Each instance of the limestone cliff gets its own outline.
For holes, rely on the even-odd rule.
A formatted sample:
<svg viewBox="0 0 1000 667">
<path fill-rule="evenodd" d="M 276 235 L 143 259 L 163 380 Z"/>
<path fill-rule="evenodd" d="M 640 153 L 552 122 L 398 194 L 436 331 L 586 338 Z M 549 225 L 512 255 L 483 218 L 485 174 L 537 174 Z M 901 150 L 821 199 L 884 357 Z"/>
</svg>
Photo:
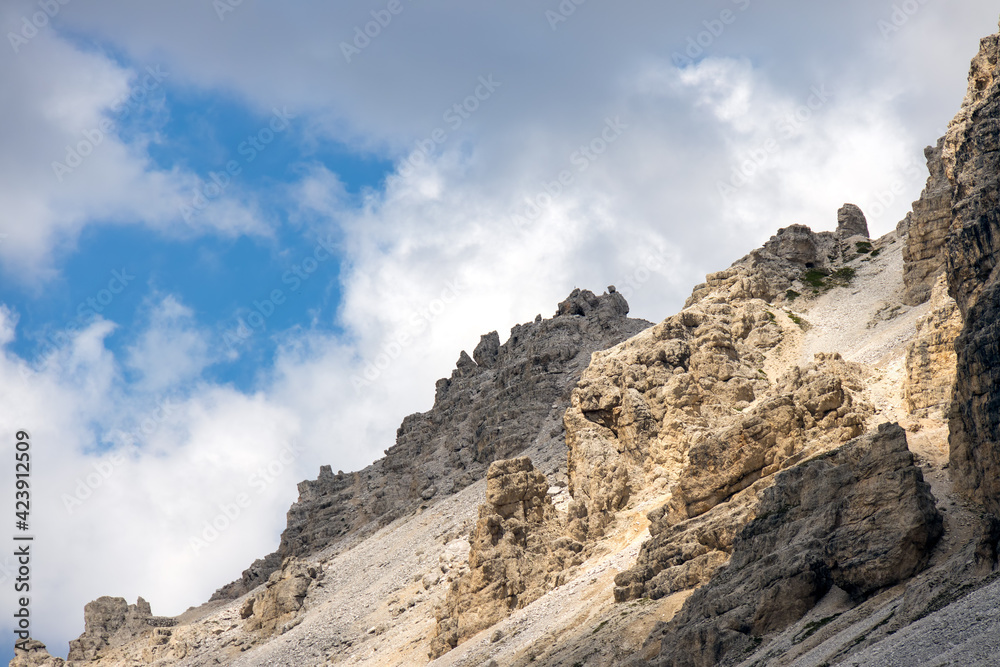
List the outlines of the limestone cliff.
<svg viewBox="0 0 1000 667">
<path fill-rule="evenodd" d="M 904 432 L 896 425 L 885 425 L 874 433 L 780 473 L 763 495 L 758 516 L 741 531 L 734 542 L 732 563 L 689 599 L 682 612 L 660 631 L 664 638 L 656 665 L 667 667 L 695 667 L 736 664 L 750 650 L 756 650 L 766 638 L 795 623 L 835 586 L 860 601 L 919 572 L 927 563 L 930 550 L 942 534 L 941 519 L 926 483 L 908 451 Z"/>
<path fill-rule="evenodd" d="M 929 173 L 928 180 L 919 200 L 913 203 L 912 211 L 905 223 L 908 230 L 907 242 L 904 251 L 904 281 L 908 290 L 903 301 L 909 305 L 917 305 L 928 300 L 937 278 L 945 272 L 946 264 L 945 248 L 952 221 L 952 193 L 951 184 L 946 174 L 942 153 L 944 137 L 936 145 L 925 149 L 925 156 Z"/>
<path fill-rule="evenodd" d="M 492 463 L 487 474 L 486 503 L 480 506 L 478 519 L 471 541 L 468 563 L 470 571 L 453 582 L 443 608 L 437 618 L 436 636 L 431 645 L 431 656 L 436 657 L 455 647 L 459 642 L 496 623 L 514 610 L 523 608 L 566 580 L 564 570 L 582 563 L 584 545 L 565 535 L 565 526 L 556 519 L 556 513 L 548 493 L 549 485 L 545 475 L 536 471 L 528 457 Z"/>
<path fill-rule="evenodd" d="M 948 276 L 950 289 L 962 312 L 966 325 L 957 342 L 958 372 L 951 440 L 951 461 L 956 471 L 956 483 L 966 494 L 982 503 L 993 513 L 1000 514 L 1000 391 L 1000 278 L 996 270 L 1000 254 L 1000 75 L 1000 34 L 983 39 L 971 67 L 969 89 L 961 110 L 949 127 L 943 150 L 947 174 L 954 194 L 952 231 L 948 241 Z"/>
</svg>

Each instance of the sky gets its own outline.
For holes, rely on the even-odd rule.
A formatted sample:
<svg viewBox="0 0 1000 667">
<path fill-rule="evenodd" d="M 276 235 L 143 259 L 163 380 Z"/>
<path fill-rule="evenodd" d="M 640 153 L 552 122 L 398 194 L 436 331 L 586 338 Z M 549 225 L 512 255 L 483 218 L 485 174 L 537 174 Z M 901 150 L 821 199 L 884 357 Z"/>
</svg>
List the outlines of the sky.
<svg viewBox="0 0 1000 667">
<path fill-rule="evenodd" d="M 601 292 L 616 284 L 638 317 L 658 322 L 681 308 L 692 287 L 795 222 L 830 231 L 845 201 L 862 206 L 874 236 L 891 231 L 926 180 L 922 149 L 938 138 L 960 106 L 978 39 L 998 29 L 994 2 L 845 0 L 839 3 L 744 0 L 615 3 L 598 0 L 267 2 L 263 0 L 4 0 L 0 10 L 0 332 L 0 436 L 11 453 L 22 430 L 31 456 L 29 529 L 20 532 L 11 516 L 7 536 L 31 534 L 30 632 L 59 656 L 83 629 L 83 605 L 99 596 L 144 597 L 157 615 L 173 615 L 202 602 L 256 559 L 275 549 L 299 480 L 316 477 L 321 464 L 354 471 L 383 455 L 404 415 L 431 408 L 435 384 L 483 334 L 551 314 L 575 286 Z M 0 556 L 3 659 L 13 654 L 16 563 Z M 2 473 L 2 496 L 15 503 L 13 455 Z"/>
</svg>

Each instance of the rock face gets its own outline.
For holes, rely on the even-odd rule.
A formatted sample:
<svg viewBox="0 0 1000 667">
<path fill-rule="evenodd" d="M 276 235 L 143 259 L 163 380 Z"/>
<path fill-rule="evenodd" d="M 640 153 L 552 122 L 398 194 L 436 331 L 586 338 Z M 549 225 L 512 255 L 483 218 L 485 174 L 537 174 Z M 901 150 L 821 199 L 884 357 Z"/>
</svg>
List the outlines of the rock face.
<svg viewBox="0 0 1000 667">
<path fill-rule="evenodd" d="M 244 627 L 249 631 L 257 633 L 261 640 L 283 632 L 301 610 L 310 587 L 322 579 L 322 572 L 316 565 L 308 564 L 296 559 L 287 559 L 282 568 L 271 574 L 264 589 L 246 600 L 241 610 L 241 617 L 246 620 Z"/>
<path fill-rule="evenodd" d="M 643 545 L 636 566 L 616 577 L 615 599 L 658 598 L 702 583 L 729 559 L 735 534 L 756 515 L 760 495 L 772 483 L 774 473 L 843 443 L 863 433 L 865 420 L 874 410 L 860 395 L 860 369 L 843 361 L 838 355 L 818 355 L 815 363 L 802 368 L 796 367 L 760 398 L 756 405 L 716 433 L 706 433 L 689 446 L 677 483 L 671 487 L 671 501 L 649 515 L 651 539 Z"/>
<path fill-rule="evenodd" d="M 42 642 L 34 640 L 30 640 L 15 645 L 15 657 L 9 662 L 9 667 L 62 667 L 66 664 L 63 659 L 51 656 Z"/>
<path fill-rule="evenodd" d="M 969 89 L 961 110 L 950 125 L 944 141 L 943 153 L 946 171 L 954 193 L 952 232 L 948 242 L 948 276 L 950 289 L 963 315 L 966 326 L 956 344 L 958 359 L 955 412 L 951 424 L 951 461 L 958 488 L 996 514 L 1000 514 L 1000 393 L 996 390 L 1000 382 L 1000 278 L 996 269 L 1000 253 L 1000 76 L 1000 34 L 982 39 L 980 51 L 972 62 Z"/>
<path fill-rule="evenodd" d="M 955 388 L 957 356 L 955 350 L 955 343 L 962 329 L 963 321 L 956 302 L 948 295 L 946 277 L 941 273 L 932 291 L 931 312 L 917 323 L 916 337 L 907 349 L 906 364 L 907 377 L 904 389 L 906 405 L 910 413 L 918 416 L 939 415 L 943 419 L 950 413 L 952 397 Z"/>
<path fill-rule="evenodd" d="M 513 611 L 528 605 L 565 580 L 564 570 L 582 562 L 583 545 L 564 535 L 564 527 L 556 517 L 553 505 L 547 494 L 549 485 L 545 475 L 535 470 L 529 458 L 496 461 L 490 466 L 487 477 L 486 503 L 480 506 L 478 519 L 470 543 L 469 572 L 453 582 L 437 620 L 437 635 L 431 644 L 431 657 L 438 657 L 472 635 L 493 625 Z"/>
<path fill-rule="evenodd" d="M 688 448 L 706 431 L 732 419 L 736 410 L 746 408 L 769 384 L 760 372 L 764 364 L 763 351 L 774 347 L 781 339 L 781 329 L 772 321 L 767 304 L 756 299 L 737 306 L 709 303 L 687 309 L 618 346 L 595 354 L 576 389 L 565 417 L 570 492 L 574 499 L 571 530 L 578 540 L 600 536 L 611 517 L 628 502 L 635 491 L 651 485 L 663 489 L 677 482 Z"/>
<path fill-rule="evenodd" d="M 775 310 L 760 300 L 715 304 L 711 297 L 614 348 L 597 353 L 574 392 L 572 404 L 565 417 L 573 522 L 570 529 L 577 539 L 595 538 L 638 489 L 670 490 L 674 496 L 670 520 L 675 523 L 704 512 L 780 468 L 784 460 L 801 451 L 811 437 L 819 444 L 820 434 L 837 445 L 861 433 L 872 406 L 855 400 L 861 371 L 834 357 L 818 359 L 816 364 L 772 383 L 764 373 L 765 354 L 783 340 Z"/>
<path fill-rule="evenodd" d="M 124 644 L 144 635 L 152 634 L 154 628 L 169 627 L 177 624 L 173 618 L 152 617 L 150 604 L 140 597 L 135 605 L 128 605 L 125 599 L 105 596 L 87 604 L 84 609 L 85 631 L 78 639 L 70 641 L 69 661 L 89 661 L 98 659 L 110 649 Z"/>
<path fill-rule="evenodd" d="M 737 261 L 729 269 L 708 275 L 705 283 L 696 286 L 685 304 L 686 308 L 708 298 L 729 302 L 748 299 L 759 299 L 772 303 L 786 294 L 789 289 L 799 292 L 810 286 L 807 274 L 814 271 L 823 276 L 828 275 L 837 267 L 856 255 L 855 245 L 849 240 L 862 241 L 868 239 L 867 221 L 861 209 L 853 204 L 845 204 L 838 213 L 837 232 L 814 232 L 806 225 L 793 225 L 781 229 L 760 248 Z"/>
<path fill-rule="evenodd" d="M 930 298 L 932 289 L 938 277 L 944 273 L 946 266 L 946 244 L 952 221 L 952 187 L 946 173 L 942 153 L 944 142 L 943 138 L 933 147 L 928 147 L 924 150 L 929 176 L 919 200 L 912 204 L 912 212 L 908 216 L 908 235 L 903 254 L 904 260 L 904 283 L 906 287 L 904 302 L 908 305 L 917 305 L 925 302 Z"/>
<path fill-rule="evenodd" d="M 847 203 L 838 212 L 838 226 L 836 232 L 836 237 L 844 243 L 853 237 L 862 237 L 865 239 L 869 238 L 869 231 L 867 221 L 862 211 L 857 205 Z"/>
<path fill-rule="evenodd" d="M 384 525 L 434 498 L 455 492 L 482 478 L 491 462 L 515 456 L 539 438 L 562 439 L 561 415 L 568 405 L 569 391 L 595 351 L 612 346 L 652 325 L 646 321 L 627 318 L 628 303 L 612 286 L 606 294 L 598 296 L 587 290 L 575 290 L 559 306 L 554 318 L 514 326 L 508 341 L 501 346 L 496 331 L 483 336 L 471 357 L 463 351 L 450 378 L 438 380 L 434 405 L 430 411 L 406 417 L 397 432 L 396 443 L 383 458 L 361 471 L 345 474 L 323 467 L 318 479 L 299 483 L 299 500 L 288 510 L 288 524 L 277 552 L 253 564 L 239 580 L 217 591 L 215 598 L 236 598 L 266 580 L 285 558 L 310 555 L 357 531 Z"/>
<path fill-rule="evenodd" d="M 779 230 L 765 245 L 734 263 L 729 269 L 707 275 L 705 283 L 696 286 L 685 304 L 686 308 L 713 296 L 718 301 L 732 301 L 746 299 L 759 299 L 769 302 L 801 282 L 804 273 L 813 269 L 826 270 L 841 260 L 841 248 L 835 234 L 828 232 L 816 233 L 804 225 L 793 225 Z"/>
<path fill-rule="evenodd" d="M 865 436 L 827 454 L 808 460 L 777 475 L 773 486 L 764 491 L 757 517 L 734 540 L 732 560 L 706 585 L 694 593 L 680 613 L 664 629 L 660 656 L 655 664 L 665 667 L 703 667 L 735 664 L 765 636 L 783 630 L 803 616 L 835 585 L 859 601 L 920 572 L 942 531 L 942 521 L 929 490 L 906 445 L 905 433 L 896 425 L 883 425 L 876 434 Z"/>
</svg>

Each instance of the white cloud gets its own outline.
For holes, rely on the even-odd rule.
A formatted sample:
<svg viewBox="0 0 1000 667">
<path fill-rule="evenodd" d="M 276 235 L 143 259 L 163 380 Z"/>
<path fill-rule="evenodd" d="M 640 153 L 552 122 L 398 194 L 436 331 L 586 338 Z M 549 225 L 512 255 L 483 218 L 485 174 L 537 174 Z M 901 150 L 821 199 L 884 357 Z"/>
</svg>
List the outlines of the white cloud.
<svg viewBox="0 0 1000 667">
<path fill-rule="evenodd" d="M 127 111 L 134 116 L 153 102 L 131 102 L 129 96 L 155 98 L 171 75 L 169 69 L 158 67 L 135 71 L 124 68 L 97 50 L 88 50 L 61 36 L 50 26 L 41 30 L 16 53 L 3 53 L 4 66 L 0 68 L 0 84 L 8 93 L 8 101 L 0 110 L 0 131 L 5 149 L 0 157 L 0 208 L 5 212 L 0 222 L 0 258 L 8 278 L 41 285 L 55 270 L 53 250 L 69 251 L 86 225 L 146 225 L 172 235 L 215 233 L 227 235 L 268 234 L 268 227 L 251 208 L 228 196 L 214 203 L 208 215 L 195 216 L 187 223 L 180 214 L 181 206 L 189 202 L 199 181 L 193 174 L 178 170 L 159 170 L 148 156 L 148 144 L 154 135 L 141 134 L 127 143 L 118 136 L 119 120 Z M 26 2 L 6 3 L 0 13 L 0 26 L 18 26 L 20 16 L 39 8 Z"/>
<path fill-rule="evenodd" d="M 199 330 L 192 311 L 181 303 L 173 295 L 169 295 L 149 305 L 149 321 L 147 329 L 141 334 L 138 340 L 128 351 L 127 366 L 140 374 L 139 384 L 146 390 L 152 392 L 162 392 L 183 382 L 196 379 L 210 362 L 208 337 L 206 333 Z"/>
</svg>

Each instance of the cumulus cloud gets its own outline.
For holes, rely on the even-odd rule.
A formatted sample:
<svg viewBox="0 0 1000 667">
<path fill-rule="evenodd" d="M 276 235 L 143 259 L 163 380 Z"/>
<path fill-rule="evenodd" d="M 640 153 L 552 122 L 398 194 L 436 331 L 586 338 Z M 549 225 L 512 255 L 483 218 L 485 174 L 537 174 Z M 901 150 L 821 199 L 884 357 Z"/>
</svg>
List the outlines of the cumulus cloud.
<svg viewBox="0 0 1000 667">
<path fill-rule="evenodd" d="M 129 348 L 126 363 L 129 368 L 139 374 L 138 382 L 147 391 L 160 392 L 176 386 L 180 383 L 196 379 L 210 362 L 208 337 L 205 332 L 199 330 L 192 311 L 169 294 L 154 303 L 148 304 L 148 325 L 135 344 Z"/>
<path fill-rule="evenodd" d="M 81 231 L 88 225 L 145 225 L 171 235 L 215 233 L 232 236 L 246 234 L 266 235 L 269 229 L 252 208 L 226 196 L 215 204 L 212 216 L 193 216 L 187 222 L 180 212 L 200 183 L 196 175 L 179 169 L 161 170 L 149 159 L 148 148 L 155 135 L 141 132 L 125 141 L 119 134 L 124 117 L 136 117 L 159 98 L 172 73 L 161 66 L 133 69 L 121 66 L 99 50 L 83 48 L 78 42 L 61 37 L 51 24 L 35 31 L 31 40 L 2 55 L 6 63 L 0 69 L 0 84 L 14 102 L 0 108 L 0 120 L 5 148 L 0 158 L 0 207 L 5 212 L 0 224 L 0 257 L 8 278 L 41 285 L 57 271 L 53 251 L 70 252 Z M 20 35 L 23 18 L 39 10 L 36 4 L 20 2 L 5 3 L 0 13 L 0 23 Z"/>
</svg>

